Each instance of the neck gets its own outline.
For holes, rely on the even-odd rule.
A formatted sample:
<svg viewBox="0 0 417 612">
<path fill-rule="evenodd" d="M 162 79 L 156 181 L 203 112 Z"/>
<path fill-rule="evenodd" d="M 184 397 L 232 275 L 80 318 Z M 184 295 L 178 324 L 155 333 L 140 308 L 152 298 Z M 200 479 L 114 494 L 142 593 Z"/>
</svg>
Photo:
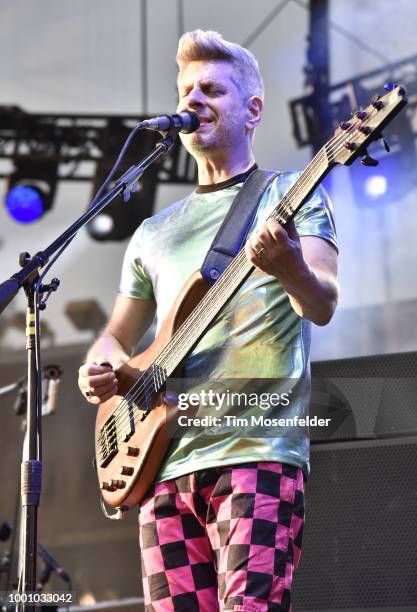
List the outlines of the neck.
<svg viewBox="0 0 417 612">
<path fill-rule="evenodd" d="M 247 154 L 236 159 L 233 154 L 228 155 L 224 153 L 217 156 L 200 156 L 196 157 L 198 169 L 198 181 L 199 185 L 210 185 L 222 182 L 246 171 L 254 165 L 255 159 L 252 150 L 248 150 Z"/>
</svg>

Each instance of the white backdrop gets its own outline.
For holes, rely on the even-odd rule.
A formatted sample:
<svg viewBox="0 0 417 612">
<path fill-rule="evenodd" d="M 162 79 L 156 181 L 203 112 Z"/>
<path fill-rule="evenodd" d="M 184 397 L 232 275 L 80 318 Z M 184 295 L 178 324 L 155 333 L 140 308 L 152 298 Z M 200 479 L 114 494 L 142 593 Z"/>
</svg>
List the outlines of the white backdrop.
<svg viewBox="0 0 417 612">
<path fill-rule="evenodd" d="M 176 104 L 174 55 L 178 36 L 177 3 L 173 0 L 153 0 L 148 3 L 148 109 L 141 108 L 141 13 L 139 0 L 39 1 L 3 0 L 0 5 L 0 105 L 13 104 L 33 112 L 108 113 L 127 114 L 173 112 Z M 415 189 L 400 201 L 386 206 L 382 215 L 379 209 L 359 210 L 353 202 L 348 170 L 340 167 L 334 172 L 335 206 L 340 248 L 340 279 L 342 294 L 338 311 L 330 326 L 314 330 L 313 358 L 319 359 L 417 348 L 415 267 L 417 261 Z M 266 108 L 263 123 L 256 136 L 255 148 L 258 162 L 261 166 L 285 170 L 305 167 L 311 155 L 308 149 L 297 149 L 291 131 L 287 101 L 304 93 L 303 68 L 305 64 L 308 12 L 295 2 L 289 2 L 250 46 L 260 62 L 266 85 Z M 331 74 L 332 84 L 382 66 L 384 62 L 377 53 L 396 61 L 416 53 L 415 30 L 417 6 L 412 0 L 382 1 L 377 4 L 368 0 L 334 0 L 331 4 Z M 78 332 L 64 314 L 65 304 L 71 300 L 95 298 L 109 314 L 117 286 L 122 255 L 127 243 L 95 243 L 82 231 L 53 271 L 63 280 L 59 292 L 53 295 L 43 316 L 54 334 L 56 344 L 89 342 L 90 334 Z M 5 278 L 16 270 L 18 253 L 23 250 L 34 252 L 45 246 L 86 209 L 92 185 L 64 182 L 59 184 L 54 207 L 41 221 L 31 226 L 20 226 L 11 220 L 0 205 L 0 279 Z M 184 25 L 186 30 L 198 28 L 218 30 L 228 39 L 243 43 L 278 4 L 275 0 L 253 3 L 240 0 L 184 0 Z M 0 329 L 0 350 L 6 351 L 24 348 L 24 332 L 6 328 L 8 319 L 26 307 L 21 295 L 3 314 Z M 158 188 L 157 210 L 186 193 L 186 186 Z M 376 52 L 366 50 L 343 34 L 336 26 L 341 26 Z"/>
</svg>

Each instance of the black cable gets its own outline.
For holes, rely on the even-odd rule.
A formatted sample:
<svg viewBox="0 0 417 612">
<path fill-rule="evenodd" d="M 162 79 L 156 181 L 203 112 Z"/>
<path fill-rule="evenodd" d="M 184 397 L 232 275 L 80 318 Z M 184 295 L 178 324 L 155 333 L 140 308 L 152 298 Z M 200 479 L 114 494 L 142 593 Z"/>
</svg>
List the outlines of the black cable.
<svg viewBox="0 0 417 612">
<path fill-rule="evenodd" d="M 351 33 L 335 22 L 329 19 L 328 21 L 329 27 L 338 32 L 347 39 L 355 44 L 360 48 L 366 51 L 386 64 L 391 64 L 390 59 L 385 56 L 375 49 L 371 47 L 359 39 Z M 294 3 L 308 11 L 310 11 L 310 7 L 306 3 L 301 0 L 293 0 Z"/>
<path fill-rule="evenodd" d="M 41 292 L 42 282 L 49 270 L 55 262 L 64 252 L 78 234 L 76 233 L 68 239 L 58 251 L 54 255 L 51 260 L 47 262 L 35 284 L 34 299 L 35 323 L 36 330 L 35 341 L 36 377 L 37 381 L 38 411 L 38 424 L 37 438 L 38 460 L 42 461 L 42 416 L 41 412 L 42 402 L 42 372 L 41 359 L 40 336 L 40 312 Z M 117 159 L 112 169 L 90 204 L 90 208 L 95 204 L 111 180 L 120 165 L 133 138 L 139 130 L 139 124 L 137 124 L 129 134 Z"/>
<path fill-rule="evenodd" d="M 280 13 L 291 0 L 282 0 L 280 4 L 272 10 L 255 30 L 241 45 L 246 48 L 253 43 L 256 38 L 265 30 L 267 26 L 271 24 L 273 19 Z"/>
<path fill-rule="evenodd" d="M 139 129 L 139 124 L 137 124 L 128 136 L 118 157 L 113 167 L 100 188 L 94 197 L 90 205 L 90 208 L 96 203 L 106 187 L 109 184 L 124 158 L 127 149 L 131 141 Z M 36 295 L 37 297 L 35 303 L 39 304 L 39 296 L 40 286 L 44 277 L 54 263 L 77 235 L 76 233 L 68 239 L 68 240 L 54 256 L 52 260 L 49 261 L 43 269 L 36 286 Z"/>
</svg>

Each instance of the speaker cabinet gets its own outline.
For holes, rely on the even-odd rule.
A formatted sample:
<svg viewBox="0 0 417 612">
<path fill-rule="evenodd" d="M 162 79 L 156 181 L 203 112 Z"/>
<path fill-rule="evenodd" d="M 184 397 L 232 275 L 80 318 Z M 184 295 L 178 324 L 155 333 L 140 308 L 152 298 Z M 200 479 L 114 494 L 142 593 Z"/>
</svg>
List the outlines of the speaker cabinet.
<svg viewBox="0 0 417 612">
<path fill-rule="evenodd" d="M 306 486 L 306 519 L 301 560 L 294 581 L 294 611 L 396 611 L 417 611 L 417 353 L 405 353 L 312 364 L 313 384 L 316 389 L 311 412 L 336 418 L 336 426 L 326 435 L 314 435 L 311 450 L 311 474 Z"/>
</svg>

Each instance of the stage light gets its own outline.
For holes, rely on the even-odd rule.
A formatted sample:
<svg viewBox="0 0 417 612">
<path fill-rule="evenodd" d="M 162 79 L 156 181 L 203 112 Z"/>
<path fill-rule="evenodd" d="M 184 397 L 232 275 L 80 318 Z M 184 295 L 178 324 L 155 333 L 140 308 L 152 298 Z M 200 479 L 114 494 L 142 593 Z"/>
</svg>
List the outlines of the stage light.
<svg viewBox="0 0 417 612">
<path fill-rule="evenodd" d="M 42 198 L 39 190 L 30 185 L 19 184 L 12 187 L 9 191 L 6 197 L 6 209 L 12 218 L 21 223 L 30 223 L 37 220 L 43 215 L 44 211 Z"/>
<path fill-rule="evenodd" d="M 370 177 L 365 180 L 364 187 L 365 193 L 371 198 L 376 199 L 386 193 L 388 184 L 386 177 L 381 175 L 375 175 L 377 176 Z"/>
<path fill-rule="evenodd" d="M 415 169 L 417 165 L 417 154 L 416 145 L 408 109 L 398 115 L 393 123 L 384 129 L 384 136 L 389 146 L 388 152 L 380 139 L 368 149 L 371 157 L 379 161 L 379 165 L 375 167 L 363 166 L 358 160 L 350 166 L 350 173 L 354 198 L 356 205 L 373 207 L 398 202 L 413 188 L 417 180 Z"/>
<path fill-rule="evenodd" d="M 114 219 L 109 215 L 104 212 L 99 214 L 91 220 L 89 228 L 90 233 L 97 237 L 102 236 L 104 237 L 111 233 L 114 227 Z"/>
<path fill-rule="evenodd" d="M 131 194 L 131 199 L 127 202 L 124 201 L 121 195 L 117 197 L 101 212 L 96 215 L 86 226 L 89 234 L 92 238 L 98 241 L 121 241 L 126 239 L 131 236 L 143 220 L 151 216 L 153 212 L 156 191 L 157 179 L 157 167 L 150 167 L 141 179 L 140 187 L 137 192 Z M 95 185 L 97 186 L 103 182 L 108 171 L 99 170 L 96 176 L 96 180 Z"/>
<path fill-rule="evenodd" d="M 129 201 L 125 202 L 120 194 L 87 224 L 87 231 L 92 238 L 98 241 L 121 241 L 130 237 L 143 220 L 152 216 L 158 180 L 158 163 L 153 163 L 145 172 L 141 178 L 136 192 L 132 193 Z M 93 194 L 95 194 L 104 182 L 128 135 L 131 131 L 119 121 L 113 121 L 110 131 L 112 138 L 107 144 L 104 158 L 98 163 L 93 185 Z M 147 154 L 151 151 L 159 137 L 153 132 L 141 131 L 131 143 L 122 164 L 116 173 L 116 177 L 120 176 L 133 165 L 137 163 Z M 110 182 L 107 191 L 114 187 L 114 182 Z"/>
<path fill-rule="evenodd" d="M 32 223 L 40 219 L 52 206 L 53 200 L 55 194 L 57 179 L 57 163 L 52 161 L 26 160 L 16 165 L 15 169 L 8 179 L 8 191 L 6 195 L 5 202 L 6 209 L 11 217 L 16 221 L 23 224 Z"/>
</svg>

